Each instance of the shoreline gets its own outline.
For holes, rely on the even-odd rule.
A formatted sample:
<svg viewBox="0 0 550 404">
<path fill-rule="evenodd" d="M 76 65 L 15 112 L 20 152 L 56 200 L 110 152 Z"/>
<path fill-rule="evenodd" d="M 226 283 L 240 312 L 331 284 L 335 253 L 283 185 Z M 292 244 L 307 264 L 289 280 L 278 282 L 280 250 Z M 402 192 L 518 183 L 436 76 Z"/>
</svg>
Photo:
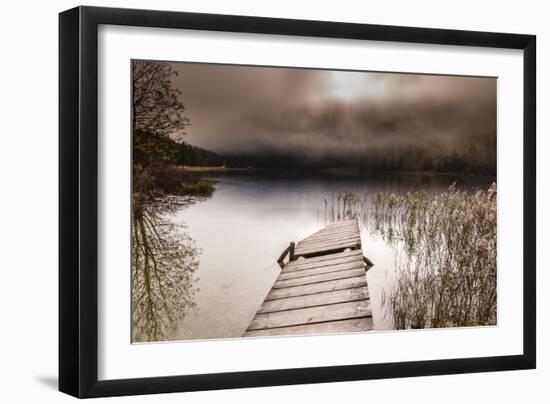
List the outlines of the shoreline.
<svg viewBox="0 0 550 404">
<path fill-rule="evenodd" d="M 341 167 L 314 169 L 295 169 L 243 167 L 242 168 L 221 166 L 185 166 L 175 166 L 185 172 L 196 173 L 221 172 L 267 172 L 272 171 L 289 172 L 316 172 L 321 174 L 325 174 L 337 176 L 380 176 L 407 175 L 421 177 L 442 177 L 446 176 L 451 177 L 497 177 L 493 174 L 486 174 L 455 172 L 447 172 L 416 170 L 406 170 L 388 171 L 384 172 L 380 171 L 362 172 L 358 169 L 353 167 Z"/>
<path fill-rule="evenodd" d="M 223 166 L 189 166 L 183 165 L 185 166 L 175 166 L 178 168 L 188 172 L 218 172 L 241 171 L 258 171 L 258 169 L 252 167 L 248 168 L 235 168 Z"/>
</svg>

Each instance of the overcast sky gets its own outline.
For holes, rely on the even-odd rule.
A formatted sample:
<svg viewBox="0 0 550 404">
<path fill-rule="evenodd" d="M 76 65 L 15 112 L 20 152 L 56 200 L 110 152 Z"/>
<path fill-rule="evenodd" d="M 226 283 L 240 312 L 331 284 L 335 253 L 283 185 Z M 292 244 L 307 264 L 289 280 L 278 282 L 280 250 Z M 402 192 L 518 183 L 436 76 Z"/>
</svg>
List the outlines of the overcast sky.
<svg viewBox="0 0 550 404">
<path fill-rule="evenodd" d="M 314 160 L 333 154 L 356 156 L 414 147 L 441 151 L 461 150 L 473 144 L 496 138 L 496 78 L 483 78 L 337 71 L 179 63 L 172 63 L 171 67 L 180 74 L 172 80 L 174 85 L 181 90 L 183 102 L 192 125 L 187 132 L 186 142 L 222 153 L 295 153 Z"/>
</svg>

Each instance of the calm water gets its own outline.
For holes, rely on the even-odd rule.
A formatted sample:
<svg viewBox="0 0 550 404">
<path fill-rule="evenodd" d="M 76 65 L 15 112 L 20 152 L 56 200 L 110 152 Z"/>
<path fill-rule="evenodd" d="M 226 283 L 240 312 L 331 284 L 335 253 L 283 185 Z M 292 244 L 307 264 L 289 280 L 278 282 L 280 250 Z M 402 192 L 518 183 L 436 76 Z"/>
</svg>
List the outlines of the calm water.
<svg viewBox="0 0 550 404">
<path fill-rule="evenodd" d="M 323 227 L 325 223 L 325 199 L 330 203 L 340 192 L 352 191 L 369 196 L 380 191 L 402 192 L 421 188 L 436 191 L 445 190 L 454 180 L 464 189 L 488 188 L 493 180 L 489 178 L 464 178 L 458 179 L 446 176 L 422 177 L 413 175 L 364 177 L 350 177 L 331 175 L 319 175 L 311 176 L 287 174 L 230 172 L 218 175 L 204 175 L 217 181 L 216 190 L 211 198 L 183 208 L 170 218 L 176 223 L 184 224 L 188 233 L 202 251 L 196 284 L 199 290 L 196 296 L 196 309 L 185 318 L 175 339 L 203 339 L 241 337 L 280 272 L 276 259 L 291 241 L 298 241 Z M 391 287 L 395 281 L 395 252 L 378 237 L 372 235 L 364 225 L 362 231 L 363 253 L 376 265 L 367 272 L 375 328 L 380 330 L 393 328 L 390 319 L 385 316 L 381 301 L 382 291 Z"/>
</svg>

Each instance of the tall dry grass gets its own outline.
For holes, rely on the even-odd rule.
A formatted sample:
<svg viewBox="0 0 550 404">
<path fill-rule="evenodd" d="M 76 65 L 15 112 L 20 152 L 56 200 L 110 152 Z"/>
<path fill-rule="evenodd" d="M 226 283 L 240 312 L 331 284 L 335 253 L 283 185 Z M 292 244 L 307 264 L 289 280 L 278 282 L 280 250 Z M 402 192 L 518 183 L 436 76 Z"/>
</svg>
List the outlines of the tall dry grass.
<svg viewBox="0 0 550 404">
<path fill-rule="evenodd" d="M 382 301 L 396 329 L 416 328 L 494 325 L 497 319 L 496 233 L 497 229 L 497 192 L 495 183 L 487 190 L 481 190 L 474 193 L 458 190 L 453 183 L 446 192 L 435 193 L 424 190 L 404 193 L 377 193 L 369 197 L 349 192 L 340 193 L 329 206 L 325 199 L 325 215 L 331 222 L 359 217 L 371 233 L 381 236 L 395 251 L 397 278 L 395 285 L 383 292 Z"/>
<path fill-rule="evenodd" d="M 383 300 L 388 307 L 396 329 L 412 328 L 496 325 L 497 284 L 496 267 L 497 254 L 496 245 L 497 218 L 496 183 L 487 190 L 473 193 L 457 190 L 453 184 L 447 192 L 433 194 L 425 191 L 408 192 L 404 194 L 380 193 L 374 194 L 372 215 L 374 230 L 402 254 L 398 270 L 398 279 L 394 288 L 384 293 Z"/>
</svg>

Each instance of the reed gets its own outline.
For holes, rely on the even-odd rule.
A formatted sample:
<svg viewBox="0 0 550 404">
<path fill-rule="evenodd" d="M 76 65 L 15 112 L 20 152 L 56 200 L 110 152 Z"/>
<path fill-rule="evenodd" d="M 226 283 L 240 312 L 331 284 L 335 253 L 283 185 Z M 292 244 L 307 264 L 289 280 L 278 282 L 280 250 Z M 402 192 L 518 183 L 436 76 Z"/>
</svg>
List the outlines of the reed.
<svg viewBox="0 0 550 404">
<path fill-rule="evenodd" d="M 497 192 L 495 183 L 489 189 L 473 192 L 459 191 L 453 183 L 446 192 L 434 193 L 423 190 L 398 194 L 394 193 L 377 193 L 372 196 L 365 213 L 365 205 L 349 196 L 340 196 L 341 205 L 336 205 L 335 221 L 339 218 L 361 217 L 371 232 L 377 234 L 393 248 L 396 254 L 397 281 L 394 286 L 383 292 L 382 301 L 396 329 L 495 325 L 497 318 L 497 252 L 496 248 Z"/>
</svg>

